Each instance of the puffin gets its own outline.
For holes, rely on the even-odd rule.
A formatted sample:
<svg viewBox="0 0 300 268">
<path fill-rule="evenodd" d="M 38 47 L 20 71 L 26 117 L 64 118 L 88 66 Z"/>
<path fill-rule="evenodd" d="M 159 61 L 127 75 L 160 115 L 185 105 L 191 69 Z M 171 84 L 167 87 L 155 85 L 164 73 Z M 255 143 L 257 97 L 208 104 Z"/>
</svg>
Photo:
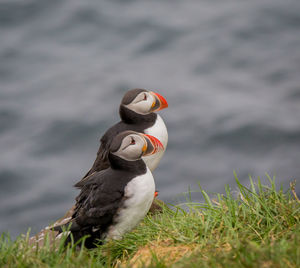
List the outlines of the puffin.
<svg viewBox="0 0 300 268">
<path fill-rule="evenodd" d="M 80 192 L 76 199 L 76 205 L 72 216 L 67 223 L 54 227 L 55 232 L 63 233 L 69 225 L 67 243 L 71 241 L 70 234 L 72 234 L 75 243 L 83 237 L 88 236 L 84 243 L 85 247 L 92 248 L 102 241 L 113 239 L 121 239 L 124 234 L 130 231 L 142 220 L 149 210 L 154 198 L 155 192 L 155 182 L 151 171 L 144 161 L 145 157 L 150 156 L 162 151 L 164 148 L 161 142 L 157 138 L 147 134 L 140 133 L 133 131 L 123 131 L 112 138 L 106 151 L 109 168 L 94 172 L 83 180 L 77 183 Z"/>
<path fill-rule="evenodd" d="M 156 112 L 157 112 L 168 107 L 168 104 L 164 97 L 157 93 L 149 90 L 136 88 L 137 89 L 132 89 L 126 92 L 121 102 L 119 109 L 119 113 L 121 121 L 110 127 L 100 139 L 100 146 L 95 160 L 91 168 L 82 179 L 84 179 L 94 172 L 109 168 L 108 153 L 108 149 L 114 137 L 119 133 L 125 131 L 130 130 L 150 135 L 155 137 L 163 144 L 163 149 L 151 155 L 143 156 L 143 159 L 150 170 L 153 172 L 158 165 L 166 149 L 168 141 L 168 134 L 167 129 L 163 120 Z"/>
</svg>

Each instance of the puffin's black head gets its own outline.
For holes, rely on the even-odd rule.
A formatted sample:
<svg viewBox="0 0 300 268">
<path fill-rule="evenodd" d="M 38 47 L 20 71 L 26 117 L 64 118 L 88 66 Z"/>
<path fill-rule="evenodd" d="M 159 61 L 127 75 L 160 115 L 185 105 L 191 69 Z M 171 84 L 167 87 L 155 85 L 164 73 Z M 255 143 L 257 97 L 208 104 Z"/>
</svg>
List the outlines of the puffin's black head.
<svg viewBox="0 0 300 268">
<path fill-rule="evenodd" d="M 128 119 L 126 113 L 126 111 L 139 115 L 144 115 L 144 116 L 163 109 L 168 107 L 168 104 L 166 100 L 160 94 L 150 91 L 143 89 L 132 89 L 127 92 L 124 96 L 121 102 L 120 109 L 120 114 L 121 118 L 126 120 Z"/>
<path fill-rule="evenodd" d="M 110 155 L 116 156 L 126 161 L 135 161 L 140 160 L 142 156 L 150 155 L 155 153 L 160 150 L 163 150 L 163 146 L 161 142 L 156 138 L 150 135 L 140 133 L 132 131 L 124 131 L 114 137 L 109 150 Z"/>
</svg>

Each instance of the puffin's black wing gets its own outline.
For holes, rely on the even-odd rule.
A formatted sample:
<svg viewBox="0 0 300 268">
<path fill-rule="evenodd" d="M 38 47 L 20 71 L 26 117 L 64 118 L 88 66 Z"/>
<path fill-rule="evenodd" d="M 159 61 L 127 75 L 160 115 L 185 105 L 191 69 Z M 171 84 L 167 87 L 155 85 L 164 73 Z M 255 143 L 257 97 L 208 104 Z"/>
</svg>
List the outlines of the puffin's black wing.
<svg viewBox="0 0 300 268">
<path fill-rule="evenodd" d="M 81 190 L 80 194 L 76 197 L 76 206 L 72 217 L 76 222 L 76 223 L 84 228 L 88 226 L 98 227 L 104 231 L 106 224 L 111 223 L 113 215 L 115 215 L 117 209 L 120 207 L 124 193 L 124 187 L 114 187 L 119 185 L 112 184 L 112 183 L 117 175 L 110 171 L 112 170 L 110 169 L 101 172 L 97 172 L 93 174 L 86 180 L 82 181 Z"/>
<path fill-rule="evenodd" d="M 121 207 L 124 200 L 124 190 L 126 185 L 130 179 L 127 175 L 127 173 L 118 172 L 109 168 L 99 172 L 95 172 L 91 175 L 78 183 L 78 186 L 81 190 L 80 194 L 76 197 L 76 203 L 72 219 L 68 224 L 56 227 L 55 230 L 62 232 L 61 231 L 71 223 L 70 230 L 74 238 L 75 242 L 86 235 L 90 236 L 85 243 L 85 247 L 93 247 L 97 239 L 100 239 L 107 229 L 113 222 L 113 217 L 117 214 L 117 210 Z M 68 243 L 71 240 L 67 240 Z"/>
</svg>

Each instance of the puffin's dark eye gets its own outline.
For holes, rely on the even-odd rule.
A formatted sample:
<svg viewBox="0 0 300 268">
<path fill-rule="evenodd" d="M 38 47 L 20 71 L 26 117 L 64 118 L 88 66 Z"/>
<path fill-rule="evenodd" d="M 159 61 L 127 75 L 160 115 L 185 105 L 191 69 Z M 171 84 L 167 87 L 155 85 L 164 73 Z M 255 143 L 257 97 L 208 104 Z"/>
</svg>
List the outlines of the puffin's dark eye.
<svg viewBox="0 0 300 268">
<path fill-rule="evenodd" d="M 132 137 L 131 139 L 131 143 L 129 144 L 134 145 L 136 143 L 134 139 Z"/>
<path fill-rule="evenodd" d="M 146 101 L 147 99 L 147 95 L 145 93 L 144 96 L 143 100 Z"/>
</svg>

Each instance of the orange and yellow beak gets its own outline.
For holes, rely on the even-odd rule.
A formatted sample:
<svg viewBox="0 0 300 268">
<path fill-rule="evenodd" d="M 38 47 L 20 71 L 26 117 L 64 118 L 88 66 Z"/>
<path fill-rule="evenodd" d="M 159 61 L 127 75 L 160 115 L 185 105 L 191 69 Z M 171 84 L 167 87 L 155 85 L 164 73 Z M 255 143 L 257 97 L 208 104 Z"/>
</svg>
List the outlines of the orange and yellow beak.
<svg viewBox="0 0 300 268">
<path fill-rule="evenodd" d="M 154 96 L 154 100 L 152 104 L 152 111 L 154 112 L 159 111 L 168 107 L 168 104 L 165 98 L 159 94 L 155 92 L 151 92 L 153 91 L 149 92 Z"/>
<path fill-rule="evenodd" d="M 146 141 L 143 148 L 142 147 L 143 154 L 144 156 L 149 155 L 151 155 L 164 150 L 164 146 L 162 144 L 158 139 L 153 136 L 145 134 L 143 134 L 143 138 L 144 137 Z"/>
</svg>

